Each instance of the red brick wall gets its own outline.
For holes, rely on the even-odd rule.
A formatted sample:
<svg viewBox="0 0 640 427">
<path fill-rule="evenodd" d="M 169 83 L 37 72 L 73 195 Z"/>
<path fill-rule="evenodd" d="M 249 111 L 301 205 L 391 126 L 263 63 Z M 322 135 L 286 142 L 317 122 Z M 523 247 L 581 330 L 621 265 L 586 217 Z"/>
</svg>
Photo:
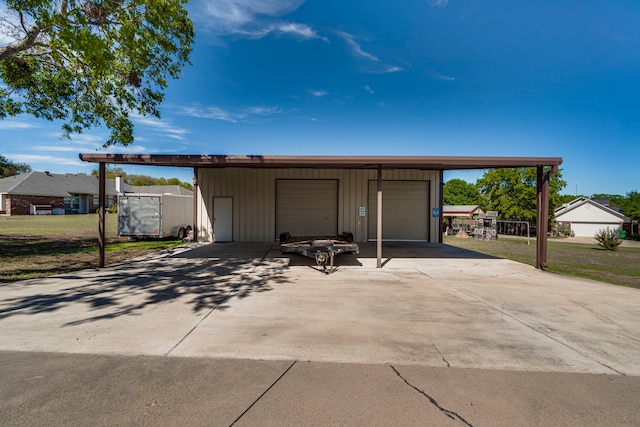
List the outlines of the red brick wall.
<svg viewBox="0 0 640 427">
<path fill-rule="evenodd" d="M 64 198 L 59 197 L 39 196 L 27 196 L 7 195 L 6 206 L 6 213 L 9 215 L 26 215 L 30 214 L 30 204 L 39 205 L 51 205 L 52 208 L 60 208 L 64 209 Z"/>
</svg>

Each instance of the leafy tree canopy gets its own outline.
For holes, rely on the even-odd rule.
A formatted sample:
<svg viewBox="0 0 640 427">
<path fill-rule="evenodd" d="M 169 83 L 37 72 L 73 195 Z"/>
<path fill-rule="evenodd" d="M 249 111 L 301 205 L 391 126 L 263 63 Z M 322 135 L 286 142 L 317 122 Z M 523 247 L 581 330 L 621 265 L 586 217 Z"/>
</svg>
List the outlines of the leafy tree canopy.
<svg viewBox="0 0 640 427">
<path fill-rule="evenodd" d="M 162 178 L 164 177 L 157 178 L 145 175 L 132 174 L 128 174 L 120 167 L 105 168 L 107 169 L 105 174 L 107 179 L 114 179 L 119 176 L 123 178 L 124 182 L 129 185 L 138 186 L 167 185 L 177 185 L 190 190 L 194 190 L 192 184 L 180 181 L 178 178 Z M 99 172 L 98 169 L 94 169 L 90 172 L 92 176 L 98 176 Z"/>
<path fill-rule="evenodd" d="M 12 162 L 5 157 L 0 154 L 0 178 L 2 178 L 24 173 L 30 172 L 32 170 L 30 166 L 26 164 Z"/>
<path fill-rule="evenodd" d="M 637 191 L 634 191 L 627 193 L 627 197 L 623 200 L 621 205 L 623 209 L 624 214 L 632 219 L 636 221 L 640 221 L 640 193 Z"/>
<path fill-rule="evenodd" d="M 447 181 L 444 185 L 443 194 L 443 203 L 446 205 L 481 205 L 482 197 L 476 185 L 467 182 L 458 178 Z"/>
<path fill-rule="evenodd" d="M 477 182 L 477 186 L 486 198 L 486 210 L 498 211 L 500 219 L 513 219 L 529 221 L 534 221 L 536 217 L 537 187 L 537 173 L 536 168 L 502 168 L 500 169 L 489 169 Z M 562 175 L 560 171 L 556 174 L 552 174 L 550 180 L 549 203 L 549 220 L 553 219 L 553 215 L 555 208 L 561 205 L 560 190 L 566 186 L 566 181 L 562 180 Z"/>
<path fill-rule="evenodd" d="M 193 26 L 184 7 L 187 0 L 6 0 L 6 9 L 0 17 L 0 74 L 0 118 L 25 113 L 50 120 L 62 119 L 64 136 L 104 124 L 110 131 L 110 136 L 104 145 L 122 144 L 127 145 L 133 142 L 133 125 L 129 116 L 135 114 L 159 116 L 158 108 L 163 99 L 168 78 L 178 78 L 184 65 L 188 64 L 194 32 Z"/>
</svg>

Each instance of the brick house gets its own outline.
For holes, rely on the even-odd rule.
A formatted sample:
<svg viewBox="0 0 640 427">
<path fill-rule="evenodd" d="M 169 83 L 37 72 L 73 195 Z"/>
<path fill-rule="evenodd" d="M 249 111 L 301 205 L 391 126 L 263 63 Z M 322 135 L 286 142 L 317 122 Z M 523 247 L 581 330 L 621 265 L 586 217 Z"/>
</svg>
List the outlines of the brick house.
<svg viewBox="0 0 640 427">
<path fill-rule="evenodd" d="M 98 206 L 99 179 L 95 176 L 76 174 L 55 174 L 47 172 L 30 172 L 0 179 L 0 215 L 25 215 L 37 213 L 70 214 L 74 213 L 83 214 L 95 212 Z M 130 186 L 120 181 L 120 192 L 140 192 L 156 194 L 168 193 L 177 194 L 192 194 L 191 191 L 178 186 Z M 118 202 L 115 180 L 106 180 L 106 204 L 107 208 Z"/>
</svg>

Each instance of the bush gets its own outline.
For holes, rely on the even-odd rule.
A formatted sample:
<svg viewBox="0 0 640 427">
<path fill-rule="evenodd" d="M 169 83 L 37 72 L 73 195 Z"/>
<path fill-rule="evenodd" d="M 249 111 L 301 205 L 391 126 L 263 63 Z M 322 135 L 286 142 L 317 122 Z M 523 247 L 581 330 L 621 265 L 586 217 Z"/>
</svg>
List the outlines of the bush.
<svg viewBox="0 0 640 427">
<path fill-rule="evenodd" d="M 108 210 L 109 213 L 118 213 L 118 204 L 113 204 Z"/>
<path fill-rule="evenodd" d="M 599 245 L 610 251 L 615 251 L 622 242 L 619 236 L 619 232 L 617 230 L 611 229 L 607 227 L 606 229 L 601 229 L 595 234 L 595 238 Z"/>
<path fill-rule="evenodd" d="M 555 236 L 560 237 L 574 237 L 574 233 L 569 227 L 563 226 L 557 226 L 554 231 L 555 232 Z"/>
</svg>

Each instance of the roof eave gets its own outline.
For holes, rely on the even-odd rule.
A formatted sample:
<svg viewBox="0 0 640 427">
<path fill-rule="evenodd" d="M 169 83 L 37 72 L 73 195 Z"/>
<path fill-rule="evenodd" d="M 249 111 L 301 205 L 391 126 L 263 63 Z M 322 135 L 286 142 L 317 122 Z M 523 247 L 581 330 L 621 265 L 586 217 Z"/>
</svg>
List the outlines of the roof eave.
<svg viewBox="0 0 640 427">
<path fill-rule="evenodd" d="M 79 155 L 80 159 L 87 162 L 118 164 L 128 164 L 209 168 L 243 167 L 254 168 L 349 168 L 373 169 L 380 166 L 386 169 L 421 169 L 438 170 L 506 168 L 546 166 L 559 166 L 562 162 L 562 157 L 493 157 L 471 156 L 282 156 L 260 155 L 164 155 L 142 154 L 104 154 L 88 153 Z"/>
</svg>

